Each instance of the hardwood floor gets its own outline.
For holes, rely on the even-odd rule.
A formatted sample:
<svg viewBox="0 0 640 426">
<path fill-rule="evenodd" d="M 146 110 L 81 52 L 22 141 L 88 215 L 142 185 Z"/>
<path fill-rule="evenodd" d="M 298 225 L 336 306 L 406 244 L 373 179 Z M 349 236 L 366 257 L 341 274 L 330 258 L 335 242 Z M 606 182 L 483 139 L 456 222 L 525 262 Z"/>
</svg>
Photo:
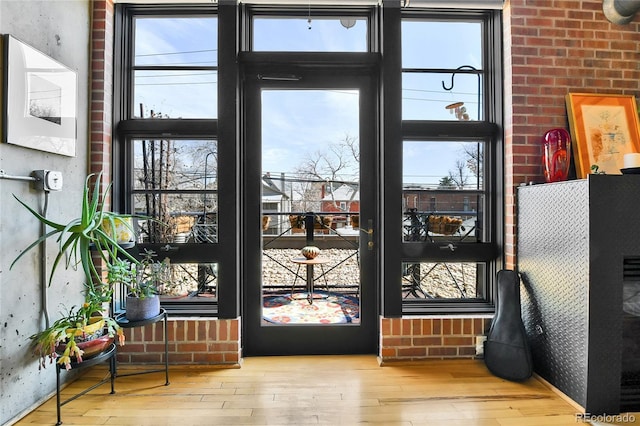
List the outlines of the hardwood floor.
<svg viewBox="0 0 640 426">
<path fill-rule="evenodd" d="M 503 425 L 577 425 L 576 409 L 534 378 L 520 384 L 506 381 L 489 374 L 482 361 L 468 360 L 431 361 L 417 364 L 380 367 L 375 356 L 297 356 L 245 358 L 241 369 L 224 369 L 205 367 L 170 366 L 170 386 L 164 386 L 164 372 L 116 378 L 116 394 L 111 395 L 109 385 L 104 385 L 62 407 L 62 420 L 65 425 L 307 425 L 353 425 L 367 423 L 389 426 L 440 425 Z M 56 420 L 55 396 L 20 421 L 17 425 L 53 425 Z M 63 390 L 62 399 L 67 398 L 107 375 L 106 366 L 96 366 Z M 135 371 L 132 367 L 119 366 L 119 373 Z"/>
</svg>

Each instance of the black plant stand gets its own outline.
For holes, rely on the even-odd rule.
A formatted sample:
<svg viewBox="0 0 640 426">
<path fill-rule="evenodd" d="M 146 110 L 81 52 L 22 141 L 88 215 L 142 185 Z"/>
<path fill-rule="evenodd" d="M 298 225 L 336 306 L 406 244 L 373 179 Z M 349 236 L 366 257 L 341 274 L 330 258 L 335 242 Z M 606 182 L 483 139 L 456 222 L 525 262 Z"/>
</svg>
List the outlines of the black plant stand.
<svg viewBox="0 0 640 426">
<path fill-rule="evenodd" d="M 116 315 L 115 319 L 119 326 L 123 328 L 133 328 L 155 323 L 162 320 L 164 321 L 164 339 L 165 347 L 164 368 L 154 369 L 124 374 L 116 374 L 117 377 L 123 377 L 165 371 L 165 386 L 169 385 L 168 342 L 168 316 L 165 309 L 161 308 L 160 313 L 153 317 L 144 320 L 136 321 L 131 321 L 126 318 L 126 314 L 123 313 Z"/>
<path fill-rule="evenodd" d="M 79 362 L 71 362 L 71 368 L 74 369 L 90 367 L 109 359 L 110 364 L 109 368 L 110 374 L 99 382 L 91 386 L 83 391 L 68 399 L 61 401 L 60 392 L 60 374 L 61 370 L 65 369 L 64 365 L 56 364 L 56 392 L 57 414 L 57 425 L 61 425 L 61 407 L 96 388 L 109 381 L 111 382 L 111 394 L 115 394 L 114 381 L 116 374 L 116 366 L 115 361 L 116 345 L 112 343 L 108 348 L 108 349 L 96 356 L 78 363 Z"/>
</svg>

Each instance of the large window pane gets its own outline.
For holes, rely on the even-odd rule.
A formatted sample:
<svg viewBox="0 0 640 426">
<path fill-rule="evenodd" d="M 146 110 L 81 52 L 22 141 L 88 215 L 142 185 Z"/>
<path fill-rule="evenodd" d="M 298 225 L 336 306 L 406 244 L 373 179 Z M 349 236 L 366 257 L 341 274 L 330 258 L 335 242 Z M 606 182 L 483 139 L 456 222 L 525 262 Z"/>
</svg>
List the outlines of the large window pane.
<svg viewBox="0 0 640 426">
<path fill-rule="evenodd" d="M 484 214 L 484 190 L 483 163 L 485 148 L 482 142 L 418 141 L 405 141 L 403 145 L 403 191 L 402 195 L 403 219 L 403 242 L 430 242 L 440 239 L 471 242 L 483 240 L 482 229 L 486 229 L 482 221 L 487 219 Z"/>
<path fill-rule="evenodd" d="M 482 76 L 478 74 L 461 73 L 455 72 L 440 73 L 404 72 L 402 78 L 402 114 L 404 120 L 442 120 L 465 121 L 482 120 Z M 452 90 L 444 90 L 443 85 L 448 88 Z"/>
<path fill-rule="evenodd" d="M 164 71 L 148 70 L 142 70 L 134 72 L 134 108 L 133 117 L 141 118 L 215 118 L 217 114 L 217 71 L 197 70 Z"/>
<path fill-rule="evenodd" d="M 442 262 L 404 262 L 402 268 L 403 298 L 408 301 L 423 299 L 475 299 L 484 297 L 483 290 L 485 286 L 484 280 L 486 265 L 482 263 Z"/>
<path fill-rule="evenodd" d="M 168 263 L 169 267 L 167 272 L 168 278 L 158 289 L 162 302 L 180 302 L 194 297 L 212 300 L 217 299 L 218 272 L 218 263 L 175 263 L 170 261 Z"/>
<path fill-rule="evenodd" d="M 133 141 L 134 159 L 134 190 L 166 190 L 217 189 L 218 178 L 217 173 L 218 168 L 217 159 L 217 142 L 213 140 L 207 140 L 145 139 L 147 140 L 137 139 Z"/>
<path fill-rule="evenodd" d="M 218 187 L 217 168 L 217 142 L 212 140 L 138 140 L 133 140 L 134 164 L 134 210 L 136 214 L 151 217 L 157 221 L 140 220 L 140 242 L 180 243 L 178 242 L 213 243 L 217 242 Z"/>
<path fill-rule="evenodd" d="M 458 190 L 483 189 L 483 161 L 485 153 L 484 142 L 434 141 L 404 141 L 403 146 L 403 188 L 413 187 L 425 189 Z"/>
<path fill-rule="evenodd" d="M 419 21 L 403 20 L 402 25 L 402 68 L 450 68 L 454 69 L 462 65 L 469 65 L 480 70 L 483 66 L 482 61 L 482 26 L 480 22 L 453 22 Z"/>
<path fill-rule="evenodd" d="M 131 117 L 136 118 L 217 118 L 217 17 L 147 17 L 135 19 L 133 78 L 133 100 Z"/>
<path fill-rule="evenodd" d="M 217 17 L 137 17 L 135 21 L 134 66 L 208 66 L 217 66 L 217 52 L 218 36 Z"/>
<path fill-rule="evenodd" d="M 302 52 L 306 51 L 325 52 L 366 52 L 368 48 L 367 41 L 367 20 L 363 18 L 351 17 L 346 18 L 314 16 L 313 12 L 309 23 L 309 17 L 276 18 L 260 17 L 254 17 L 254 26 L 253 51 L 295 51 Z"/>
</svg>

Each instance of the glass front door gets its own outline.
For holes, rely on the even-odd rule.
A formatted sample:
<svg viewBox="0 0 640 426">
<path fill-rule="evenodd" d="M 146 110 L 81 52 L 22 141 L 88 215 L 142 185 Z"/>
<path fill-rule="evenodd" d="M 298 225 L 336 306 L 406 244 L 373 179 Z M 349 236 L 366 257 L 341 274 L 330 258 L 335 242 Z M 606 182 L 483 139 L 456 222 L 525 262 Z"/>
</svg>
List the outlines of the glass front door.
<svg viewBox="0 0 640 426">
<path fill-rule="evenodd" d="M 245 155 L 246 185 L 247 261 L 244 285 L 243 340 L 244 355 L 290 354 L 374 353 L 376 348 L 376 289 L 373 259 L 375 255 L 375 181 L 376 141 L 372 118 L 375 114 L 368 79 L 342 78 L 300 75 L 278 76 L 249 76 Z"/>
</svg>

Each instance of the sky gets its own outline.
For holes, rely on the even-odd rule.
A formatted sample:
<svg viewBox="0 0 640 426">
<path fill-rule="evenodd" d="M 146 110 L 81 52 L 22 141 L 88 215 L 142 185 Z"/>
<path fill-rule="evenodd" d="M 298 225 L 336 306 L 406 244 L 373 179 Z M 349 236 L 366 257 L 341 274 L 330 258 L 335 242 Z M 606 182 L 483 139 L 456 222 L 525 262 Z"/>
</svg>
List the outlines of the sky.
<svg viewBox="0 0 640 426">
<path fill-rule="evenodd" d="M 358 137 L 358 92 L 342 90 L 309 91 L 287 90 L 265 90 L 262 94 L 263 173 L 291 173 L 308 153 L 320 150 L 332 143 L 339 143 L 346 135 Z M 136 65 L 190 64 L 215 66 L 217 51 L 217 19 L 144 18 L 136 21 Z M 161 72 L 140 70 L 136 75 L 135 115 L 140 115 L 139 105 L 143 104 L 143 115 L 147 117 L 151 110 L 171 118 L 217 118 L 217 73 L 210 70 Z M 464 65 L 481 69 L 480 24 L 431 23 L 427 26 L 418 22 L 408 21 L 403 23 L 403 68 L 456 68 Z M 296 19 L 257 19 L 255 25 L 254 49 L 258 51 L 284 50 L 297 51 L 366 51 L 366 22 L 358 19 L 351 28 L 346 28 L 336 19 L 321 19 L 311 14 L 311 23 L 307 17 Z M 403 119 L 457 120 L 456 116 L 445 106 L 462 101 L 470 120 L 478 118 L 478 76 L 466 74 L 440 74 L 427 76 L 408 72 L 403 77 Z M 403 173 L 405 183 L 436 183 L 453 169 L 462 152 L 461 144 L 412 141 L 403 143 Z M 443 86 L 449 87 L 454 86 L 449 92 Z"/>
</svg>

